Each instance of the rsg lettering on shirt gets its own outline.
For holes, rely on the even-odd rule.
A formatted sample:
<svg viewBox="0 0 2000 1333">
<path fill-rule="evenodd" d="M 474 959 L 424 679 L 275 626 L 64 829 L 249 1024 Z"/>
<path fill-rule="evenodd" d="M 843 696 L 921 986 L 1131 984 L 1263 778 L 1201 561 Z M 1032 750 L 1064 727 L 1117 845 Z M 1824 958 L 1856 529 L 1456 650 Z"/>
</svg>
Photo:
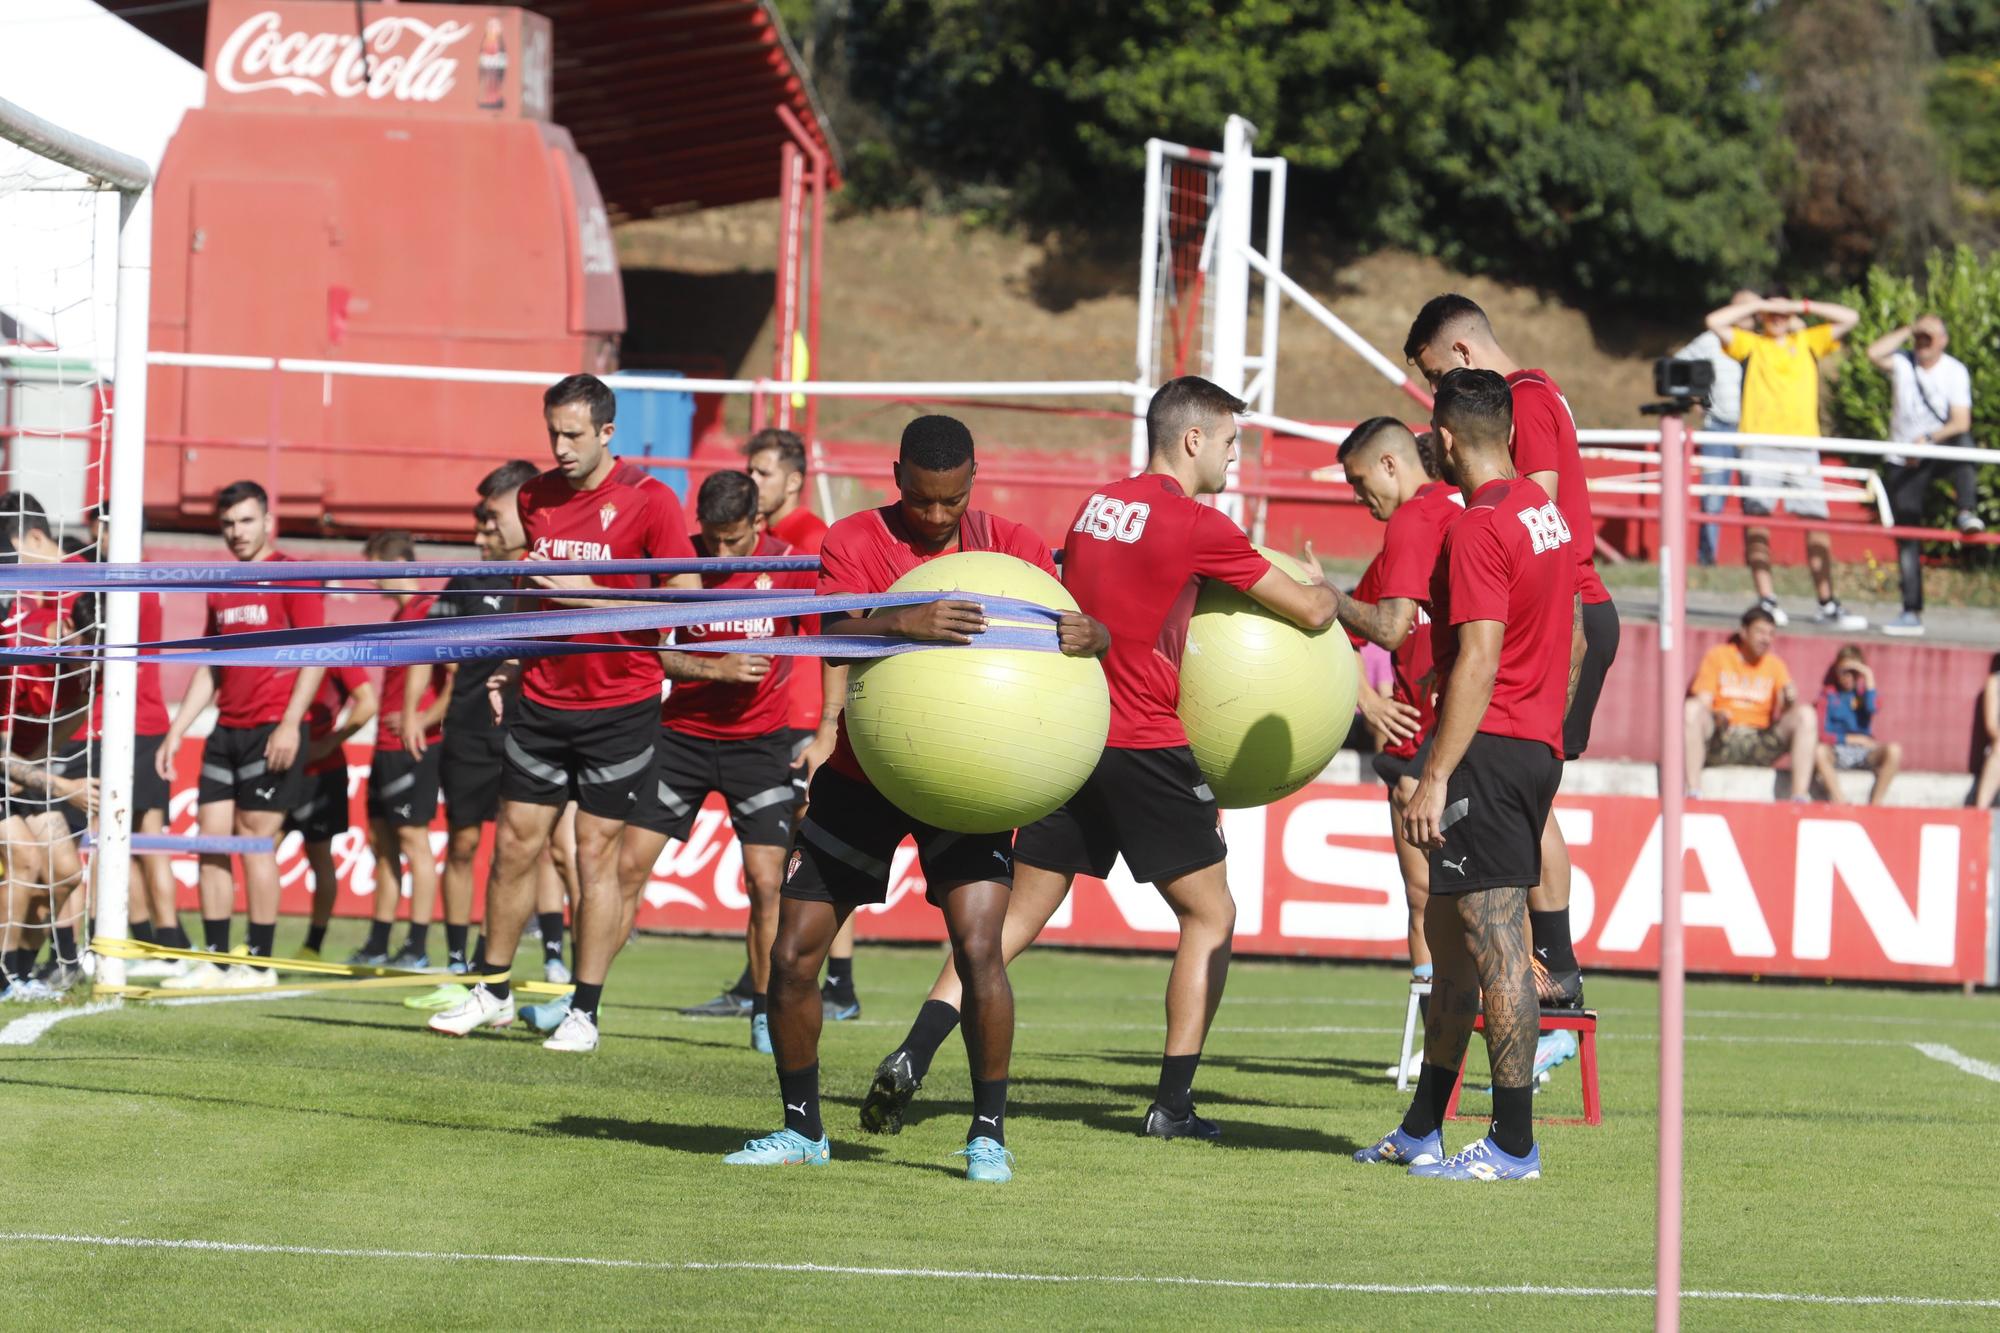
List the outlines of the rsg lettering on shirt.
<svg viewBox="0 0 2000 1333">
<path fill-rule="evenodd" d="M 553 538 L 538 538 L 533 545 L 534 553 L 551 559 L 574 560 L 609 560 L 615 558 L 610 545 L 606 542 L 575 539 Z"/>
<path fill-rule="evenodd" d="M 1518 517 L 1528 530 L 1535 554 L 1540 554 L 1571 542 L 1571 533 L 1555 503 L 1551 501 L 1537 508 L 1525 508 L 1518 511 Z"/>
<path fill-rule="evenodd" d="M 1098 493 L 1088 501 L 1073 527 L 1073 531 L 1083 533 L 1099 540 L 1113 540 L 1130 544 L 1140 539 L 1151 511 L 1151 505 L 1144 502 L 1128 502 Z"/>
</svg>

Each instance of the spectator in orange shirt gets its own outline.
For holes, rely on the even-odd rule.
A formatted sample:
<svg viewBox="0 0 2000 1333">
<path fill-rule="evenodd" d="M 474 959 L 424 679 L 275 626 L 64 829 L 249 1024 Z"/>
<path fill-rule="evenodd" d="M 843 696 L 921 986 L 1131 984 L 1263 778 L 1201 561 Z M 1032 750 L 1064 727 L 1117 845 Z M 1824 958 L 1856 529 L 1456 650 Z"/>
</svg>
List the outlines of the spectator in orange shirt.
<svg viewBox="0 0 2000 1333">
<path fill-rule="evenodd" d="M 1808 800 L 1818 737 L 1818 718 L 1813 706 L 1800 702 L 1786 666 L 1773 650 L 1775 620 L 1767 609 L 1755 605 L 1742 616 L 1740 634 L 1706 653 L 1690 688 L 1685 710 L 1686 776 L 1688 795 L 1698 795 L 1702 771 L 1710 764 L 1770 767 L 1790 755 L 1794 801 Z"/>
</svg>

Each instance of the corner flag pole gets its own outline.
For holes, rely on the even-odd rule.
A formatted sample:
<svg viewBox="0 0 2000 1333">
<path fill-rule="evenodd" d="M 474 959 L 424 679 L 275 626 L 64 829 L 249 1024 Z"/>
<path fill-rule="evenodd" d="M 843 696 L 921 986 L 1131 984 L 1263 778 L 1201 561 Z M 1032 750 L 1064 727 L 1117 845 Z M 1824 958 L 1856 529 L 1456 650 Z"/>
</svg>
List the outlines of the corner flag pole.
<svg viewBox="0 0 2000 1333">
<path fill-rule="evenodd" d="M 1668 411 L 1661 420 L 1659 587 L 1661 761 L 1659 767 L 1661 810 L 1660 1018 L 1656 1296 L 1656 1331 L 1666 1333 L 1678 1329 L 1681 1280 L 1685 962 L 1682 911 L 1683 880 L 1682 822 L 1685 800 L 1684 710 L 1686 671 L 1684 596 L 1687 524 L 1687 437 L 1682 416 Z"/>
</svg>

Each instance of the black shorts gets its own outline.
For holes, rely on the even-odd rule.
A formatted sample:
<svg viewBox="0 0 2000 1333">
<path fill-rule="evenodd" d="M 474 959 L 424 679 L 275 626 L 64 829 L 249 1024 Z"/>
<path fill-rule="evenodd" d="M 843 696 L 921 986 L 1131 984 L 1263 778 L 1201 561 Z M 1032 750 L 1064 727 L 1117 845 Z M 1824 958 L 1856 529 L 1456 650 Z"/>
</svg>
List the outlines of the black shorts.
<svg viewBox="0 0 2000 1333">
<path fill-rule="evenodd" d="M 215 727 L 205 742 L 202 755 L 198 794 L 200 805 L 232 800 L 240 810 L 289 812 L 300 804 L 305 795 L 307 736 L 305 725 L 300 724 L 297 756 L 289 768 L 274 772 L 267 768 L 265 745 L 279 723 L 250 728 Z"/>
<path fill-rule="evenodd" d="M 1057 811 L 1020 830 L 1014 847 L 1018 861 L 1058 873 L 1107 877 L 1121 854 L 1135 881 L 1159 884 L 1215 864 L 1227 855 L 1216 801 L 1187 746 L 1158 749 L 1105 748 L 1095 770 L 1075 796 Z"/>
<path fill-rule="evenodd" d="M 914 837 L 928 887 L 926 898 L 939 906 L 946 892 L 966 883 L 996 882 L 1012 886 L 1012 833 L 963 834 L 937 829 L 906 814 L 872 786 L 822 766 L 812 781 L 808 814 L 800 828 L 797 848 L 791 857 L 783 894 L 795 899 L 850 905 L 885 902 L 894 852 L 904 837 Z"/>
<path fill-rule="evenodd" d="M 782 733 L 787 739 L 790 764 L 794 765 L 789 776 L 794 789 L 794 806 L 803 804 L 807 801 L 808 785 L 808 776 L 800 761 L 806 749 L 811 745 L 817 733 L 812 729 L 788 728 Z"/>
<path fill-rule="evenodd" d="M 629 818 L 652 767 L 659 726 L 660 701 L 649 698 L 615 708 L 574 710 L 553 708 L 522 697 L 517 717 L 505 733 L 501 800 L 558 807 L 575 800 L 581 813 L 619 822 Z"/>
<path fill-rule="evenodd" d="M 474 827 L 498 818 L 503 770 L 503 731 L 496 727 L 460 734 L 447 728 L 441 747 L 442 756 L 438 779 L 449 828 Z"/>
<path fill-rule="evenodd" d="M 386 822 L 397 827 L 427 827 L 436 815 L 438 803 L 442 745 L 429 745 L 422 759 L 412 759 L 405 750 L 376 750 L 372 760 L 366 795 L 366 813 L 371 822 Z"/>
<path fill-rule="evenodd" d="M 1565 718 L 1563 732 L 1565 758 L 1571 761 L 1581 757 L 1588 745 L 1594 715 L 1606 677 L 1616 657 L 1621 633 L 1620 623 L 1614 602 L 1582 605 L 1582 620 L 1585 648 L 1576 694 Z"/>
<path fill-rule="evenodd" d="M 720 792 L 728 805 L 737 840 L 742 846 L 790 846 L 791 815 L 795 800 L 790 771 L 790 732 L 781 730 L 749 739 L 721 740 L 693 737 L 662 727 L 659 733 L 652 778 L 643 788 L 628 823 L 684 842 L 710 792 Z"/>
<path fill-rule="evenodd" d="M 164 739 L 164 735 L 134 735 L 133 826 L 137 827 L 139 817 L 149 811 L 158 811 L 164 816 L 169 812 L 171 797 L 171 783 L 156 771 L 157 754 Z"/>
<path fill-rule="evenodd" d="M 1561 778 L 1563 763 L 1545 743 L 1478 732 L 1447 782 L 1442 847 L 1429 851 L 1430 891 L 1435 895 L 1503 887 L 1534 887 L 1541 876 L 1540 842 Z"/>
<path fill-rule="evenodd" d="M 304 800 L 288 814 L 285 827 L 289 831 L 298 831 L 306 844 L 329 842 L 350 828 L 349 775 L 344 761 L 322 773 L 308 774 Z"/>
<path fill-rule="evenodd" d="M 1387 786 L 1394 788 L 1402 778 L 1406 777 L 1414 781 L 1421 779 L 1421 767 L 1414 756 L 1406 757 L 1378 751 L 1372 758 L 1372 767 L 1378 778 Z"/>
<path fill-rule="evenodd" d="M 81 835 L 89 826 L 89 814 L 66 799 L 50 796 L 40 791 L 7 792 L 4 800 L 5 814 L 10 817 L 31 818 L 48 813 L 60 813 L 71 837 Z M 78 745 L 67 753 L 47 758 L 24 761 L 53 776 L 78 779 L 101 774 L 97 766 L 99 758 L 92 743 Z"/>
</svg>

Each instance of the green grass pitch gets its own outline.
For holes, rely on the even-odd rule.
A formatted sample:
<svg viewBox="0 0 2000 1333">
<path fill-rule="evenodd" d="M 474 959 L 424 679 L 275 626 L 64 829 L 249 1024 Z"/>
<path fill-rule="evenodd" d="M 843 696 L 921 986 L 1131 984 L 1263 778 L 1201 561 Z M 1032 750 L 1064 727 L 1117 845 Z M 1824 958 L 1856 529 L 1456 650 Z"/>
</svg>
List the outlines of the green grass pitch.
<svg viewBox="0 0 2000 1333">
<path fill-rule="evenodd" d="M 1652 1280 L 1656 987 L 1644 981 L 1595 976 L 1606 1124 L 1542 1129 L 1546 1178 L 1512 1186 L 1446 1185 L 1352 1164 L 1347 1155 L 1395 1122 L 1405 1101 L 1384 1075 L 1400 1037 L 1405 985 L 1395 969 L 1238 962 L 1196 1087 L 1200 1106 L 1226 1129 L 1222 1146 L 1144 1141 L 1134 1134 L 1156 1074 L 1166 960 L 1035 950 L 1014 967 L 1019 1017 L 1009 1135 L 1018 1174 L 1008 1186 L 970 1186 L 954 1162 L 969 1116 L 962 1044 L 947 1044 L 900 1137 L 861 1135 L 855 1110 L 874 1062 L 899 1039 L 937 963 L 931 950 L 864 946 L 857 963 L 864 1019 L 828 1027 L 821 1056 L 835 1163 L 827 1169 L 725 1169 L 720 1155 L 778 1123 L 772 1061 L 747 1049 L 747 1023 L 678 1017 L 738 969 L 740 944 L 641 938 L 622 956 L 607 992 L 604 1045 L 591 1057 L 549 1055 L 520 1030 L 454 1041 L 430 1035 L 392 993 L 110 1010 L 59 1022 L 31 1045 L 0 1045 L 7 1206 L 0 1247 L 10 1317 L 26 1326 L 423 1328 L 1181 1326 L 1650 1326 L 1651 1316 Z M 1689 988 L 1686 1286 L 1687 1327 L 1990 1328 L 2000 1320 L 2000 1191 L 1988 1166 L 2000 1119 L 2000 1020 L 1993 996 L 1699 983 Z M 1543 1114 L 1580 1113 L 1574 1062 L 1538 1100 Z M 107 1238 L 219 1242 L 247 1249 L 107 1245 Z M 1840 1305 L 1741 1299 L 1729 1292 L 1843 1298 Z M 1972 1071 L 1923 1054 L 1915 1043 L 1951 1047 Z M 1494 1287 L 1597 1289 L 1595 1294 L 1495 1293 Z M 1984 1304 L 1851 1304 L 1859 1296 Z M 1447 1129 L 1454 1148 L 1483 1129 L 1462 1121 Z"/>
</svg>

